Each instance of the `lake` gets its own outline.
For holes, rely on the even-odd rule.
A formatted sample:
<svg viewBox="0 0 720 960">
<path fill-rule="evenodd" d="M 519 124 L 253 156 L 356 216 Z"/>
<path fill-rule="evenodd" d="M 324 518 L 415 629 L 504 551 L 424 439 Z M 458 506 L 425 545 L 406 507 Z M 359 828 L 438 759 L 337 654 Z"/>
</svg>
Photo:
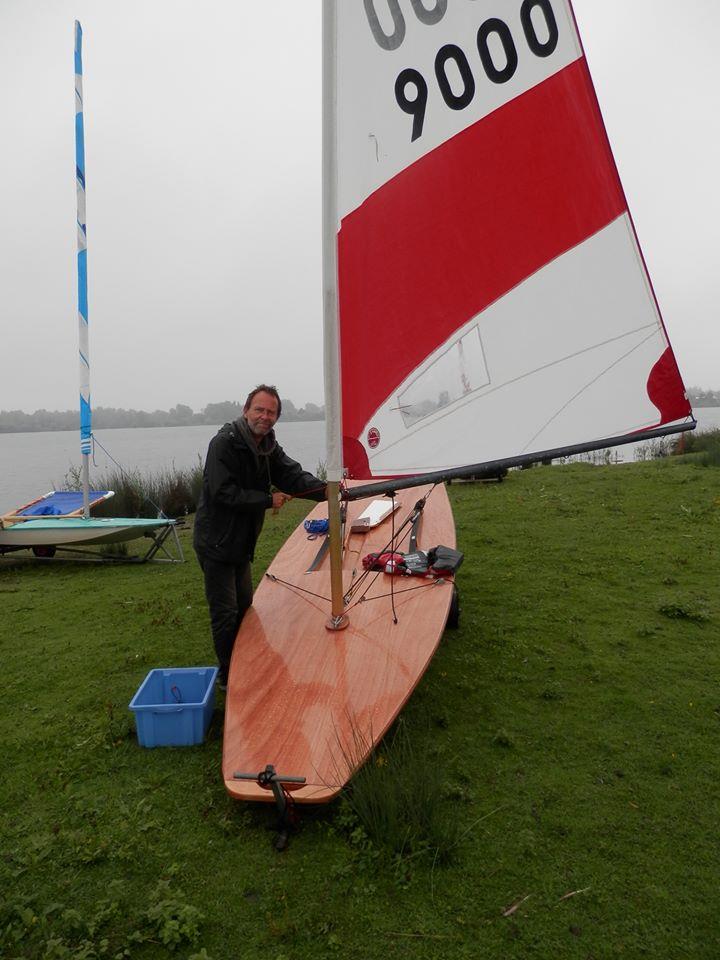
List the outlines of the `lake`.
<svg viewBox="0 0 720 960">
<path fill-rule="evenodd" d="M 53 489 L 63 487 L 66 475 L 72 466 L 78 467 L 81 461 L 79 431 L 67 431 L 0 434 L 0 512 L 4 512 Z M 197 425 L 184 427 L 122 428 L 98 431 L 97 440 L 125 470 L 137 469 L 142 473 L 154 473 L 170 468 L 187 468 L 197 465 L 199 456 L 204 461 L 209 442 L 220 426 Z M 319 463 L 325 461 L 325 421 L 299 422 L 280 422 L 276 427 L 276 437 L 287 453 L 311 472 L 315 472 Z M 114 465 L 96 442 L 94 465 L 91 461 L 91 477 L 114 470 Z"/>
<path fill-rule="evenodd" d="M 54 488 L 63 488 L 65 476 L 71 467 L 80 465 L 79 431 L 0 434 L 0 512 L 4 512 Z M 217 431 L 218 426 L 192 426 L 167 428 L 124 428 L 100 431 L 97 439 L 125 470 L 137 469 L 143 472 L 157 472 L 171 467 L 184 468 L 194 466 L 200 457 L 204 458 L 209 441 Z M 313 473 L 326 458 L 325 422 L 281 422 L 276 427 L 277 438 L 288 454 Z M 699 430 L 720 428 L 720 407 L 695 409 Z M 95 467 L 91 466 L 92 474 L 102 474 L 113 469 L 114 464 L 96 444 Z M 618 453 L 626 462 L 634 459 L 634 446 L 617 448 Z"/>
</svg>

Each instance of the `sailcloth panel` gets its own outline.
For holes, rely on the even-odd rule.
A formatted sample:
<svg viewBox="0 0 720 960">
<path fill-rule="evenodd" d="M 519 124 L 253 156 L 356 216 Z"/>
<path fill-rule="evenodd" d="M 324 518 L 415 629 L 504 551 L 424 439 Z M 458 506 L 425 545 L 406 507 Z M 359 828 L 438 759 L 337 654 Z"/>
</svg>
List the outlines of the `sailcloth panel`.
<svg viewBox="0 0 720 960">
<path fill-rule="evenodd" d="M 429 2 L 339 4 L 339 287 L 344 457 L 350 475 L 361 478 L 421 473 L 610 437 L 682 419 L 690 412 L 636 240 L 569 5 L 563 0 L 436 2 L 433 20 Z"/>
</svg>

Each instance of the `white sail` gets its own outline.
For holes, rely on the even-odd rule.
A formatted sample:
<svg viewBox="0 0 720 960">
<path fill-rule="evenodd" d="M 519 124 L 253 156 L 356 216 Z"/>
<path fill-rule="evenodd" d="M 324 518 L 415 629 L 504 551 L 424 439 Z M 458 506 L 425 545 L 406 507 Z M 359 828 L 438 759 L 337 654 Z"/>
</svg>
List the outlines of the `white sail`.
<svg viewBox="0 0 720 960">
<path fill-rule="evenodd" d="M 337 97 L 339 299 L 344 458 L 351 476 L 370 477 L 422 474 L 638 433 L 685 421 L 691 412 L 643 261 L 609 145 L 568 0 L 407 0 L 365 0 L 338 4 Z"/>
</svg>

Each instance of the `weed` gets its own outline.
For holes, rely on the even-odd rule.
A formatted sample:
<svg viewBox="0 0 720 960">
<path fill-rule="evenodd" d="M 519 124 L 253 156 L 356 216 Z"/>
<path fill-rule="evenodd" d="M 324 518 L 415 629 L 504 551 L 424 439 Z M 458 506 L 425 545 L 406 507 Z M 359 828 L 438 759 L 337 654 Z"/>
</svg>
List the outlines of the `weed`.
<svg viewBox="0 0 720 960">
<path fill-rule="evenodd" d="M 709 619 L 709 612 L 706 605 L 701 601 L 677 601 L 661 604 L 658 608 L 658 612 L 669 619 L 682 620 L 686 620 L 698 624 L 706 623 Z"/>
<path fill-rule="evenodd" d="M 672 440 L 672 452 L 676 455 L 688 455 L 689 462 L 705 465 L 718 465 L 720 461 L 720 429 L 686 432 Z M 708 463 L 704 463 L 702 457 L 692 458 L 697 454 L 709 455 Z"/>
<path fill-rule="evenodd" d="M 129 547 L 127 542 L 123 541 L 116 543 L 101 544 L 99 548 L 99 552 L 102 556 L 107 558 L 112 557 L 127 557 L 129 554 Z"/>
<path fill-rule="evenodd" d="M 100 517 L 124 516 L 154 518 L 161 513 L 170 518 L 182 517 L 196 510 L 202 486 L 203 467 L 200 458 L 195 467 L 188 469 L 171 468 L 143 474 L 138 470 L 125 471 L 119 468 L 93 478 L 93 488 L 114 490 L 114 497 L 93 508 L 93 515 Z M 80 469 L 71 466 L 61 485 L 64 489 L 81 489 Z"/>
<path fill-rule="evenodd" d="M 564 698 L 564 694 L 557 683 L 552 683 L 544 688 L 540 695 L 542 699 L 549 702 L 560 701 Z"/>
<path fill-rule="evenodd" d="M 438 862 L 450 862 L 459 833 L 457 819 L 447 807 L 446 771 L 438 759 L 428 751 L 418 749 L 408 730 L 406 721 L 401 717 L 390 736 L 368 751 L 372 745 L 363 743 L 361 733 L 353 727 L 354 744 L 342 746 L 344 761 L 350 769 L 357 768 L 347 793 L 347 802 L 358 823 L 350 833 L 351 843 L 369 855 L 374 855 L 374 847 L 387 851 L 399 862 L 407 857 L 427 853 Z M 357 758 L 371 752 L 367 763 L 359 767 Z"/>
<path fill-rule="evenodd" d="M 170 880 L 160 880 L 152 895 L 150 906 L 143 917 L 150 931 L 165 946 L 172 950 L 185 943 L 194 944 L 199 937 L 201 923 L 203 919 L 202 913 L 196 908 L 179 900 L 180 894 L 172 895 L 169 890 Z"/>
<path fill-rule="evenodd" d="M 493 745 L 499 747 L 507 749 L 514 747 L 514 742 L 510 735 L 506 731 L 501 729 L 496 732 L 492 739 Z"/>
</svg>

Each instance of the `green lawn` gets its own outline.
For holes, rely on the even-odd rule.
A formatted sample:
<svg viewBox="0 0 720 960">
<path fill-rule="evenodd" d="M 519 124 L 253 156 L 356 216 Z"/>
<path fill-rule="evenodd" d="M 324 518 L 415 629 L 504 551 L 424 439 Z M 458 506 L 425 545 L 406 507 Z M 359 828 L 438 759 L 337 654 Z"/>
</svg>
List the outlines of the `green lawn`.
<svg viewBox="0 0 720 960">
<path fill-rule="evenodd" d="M 716 469 L 671 460 L 606 467 L 575 465 L 514 472 L 501 484 L 451 486 L 460 547 L 467 557 L 458 578 L 462 599 L 461 629 L 449 632 L 401 719 L 413 752 L 433 764 L 442 779 L 443 807 L 459 838 L 448 863 L 435 857 L 431 843 L 394 856 L 366 835 L 347 801 L 306 813 L 285 854 L 274 853 L 272 808 L 235 804 L 225 794 L 220 775 L 222 716 L 217 712 L 206 744 L 192 748 L 147 750 L 138 747 L 127 703 L 151 667 L 212 664 L 207 612 L 187 530 L 182 534 L 189 562 L 174 566 L 8 565 L 0 567 L 3 745 L 0 955 L 7 958 L 157 957 L 288 960 L 348 956 L 363 958 L 633 958 L 715 960 L 720 954 L 720 894 L 718 887 L 720 796 L 720 599 L 720 475 Z M 267 523 L 255 572 L 259 574 L 305 508 L 296 502 Z"/>
</svg>

